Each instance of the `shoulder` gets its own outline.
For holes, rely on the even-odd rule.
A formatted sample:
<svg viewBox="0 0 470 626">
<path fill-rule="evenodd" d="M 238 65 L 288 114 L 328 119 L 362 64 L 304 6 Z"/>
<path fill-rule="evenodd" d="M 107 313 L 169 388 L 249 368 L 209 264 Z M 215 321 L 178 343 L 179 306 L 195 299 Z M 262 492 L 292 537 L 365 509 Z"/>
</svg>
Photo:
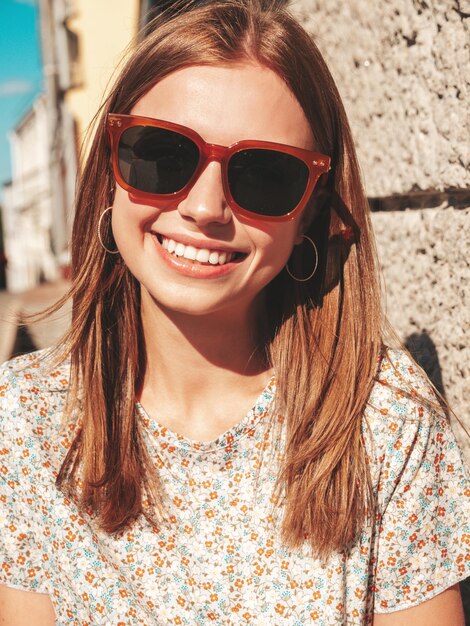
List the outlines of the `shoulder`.
<svg viewBox="0 0 470 626">
<path fill-rule="evenodd" d="M 374 589 L 376 597 L 375 605 L 377 612 L 388 612 L 409 608 L 429 599 L 468 575 L 468 546 L 470 510 L 470 486 L 469 473 L 450 425 L 446 406 L 441 404 L 427 376 L 406 352 L 397 350 L 386 350 L 383 355 L 365 413 L 364 438 L 370 462 L 371 475 L 376 497 L 374 530 L 376 558 Z"/>
<path fill-rule="evenodd" d="M 426 403 L 438 404 L 438 398 L 426 373 L 413 359 L 409 353 L 404 350 L 385 347 L 382 352 L 377 373 L 369 400 L 371 407 L 375 403 L 380 404 L 384 401 L 402 401 L 401 405 L 415 406 L 416 400 L 420 399 Z M 411 401 L 406 402 L 405 398 Z"/>
<path fill-rule="evenodd" d="M 441 455 L 439 451 L 446 447 L 446 460 L 460 457 L 460 450 L 451 429 L 447 412 L 440 402 L 426 374 L 404 350 L 384 349 L 364 415 L 363 428 L 365 443 L 375 471 L 383 473 L 384 466 L 390 470 L 390 476 L 398 476 L 405 466 L 416 467 L 427 457 L 427 463 L 430 459 L 431 451 Z"/>
<path fill-rule="evenodd" d="M 42 467 L 44 463 L 50 464 L 59 451 L 64 435 L 62 431 L 62 420 L 69 380 L 69 369 L 67 361 L 58 366 L 49 352 L 40 351 L 18 357 L 0 366 L 0 440 L 2 444 L 0 451 L 0 458 L 5 475 L 5 468 L 9 467 L 12 473 L 28 465 L 30 470 L 35 466 Z"/>
<path fill-rule="evenodd" d="M 63 408 L 69 382 L 69 369 L 68 362 L 64 360 L 61 365 L 58 365 L 50 352 L 43 350 L 16 357 L 0 366 L 0 426 L 8 422 L 18 422 L 19 418 L 28 415 L 36 415 L 43 418 Z"/>
<path fill-rule="evenodd" d="M 51 350 L 41 350 L 34 352 L 22 355 L 15 358 L 0 365 L 0 372 L 1 390 L 3 391 L 8 388 L 10 390 L 22 388 L 27 391 L 38 386 L 45 392 L 66 392 L 68 386 L 69 370 L 69 363 L 67 358 L 62 358 L 60 364 L 56 355 Z"/>
<path fill-rule="evenodd" d="M 364 417 L 372 428 L 380 429 L 384 427 L 395 429 L 405 424 L 416 423 L 425 424 L 435 419 L 437 414 L 444 415 L 443 409 L 427 375 L 405 350 L 384 348 L 380 358 L 376 375 L 368 401 Z"/>
<path fill-rule="evenodd" d="M 42 350 L 17 357 L 0 365 L 0 419 L 4 419 L 12 412 L 23 411 L 35 406 L 41 402 L 45 403 L 63 398 L 67 392 L 69 381 L 69 365 L 65 359 L 59 366 L 49 351 Z"/>
</svg>

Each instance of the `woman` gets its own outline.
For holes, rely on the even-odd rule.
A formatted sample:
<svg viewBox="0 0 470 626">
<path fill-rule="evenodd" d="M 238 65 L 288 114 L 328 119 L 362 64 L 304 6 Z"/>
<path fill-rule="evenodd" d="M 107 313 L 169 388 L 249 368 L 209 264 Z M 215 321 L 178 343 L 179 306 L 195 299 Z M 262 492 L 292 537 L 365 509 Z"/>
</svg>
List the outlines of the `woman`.
<svg viewBox="0 0 470 626">
<path fill-rule="evenodd" d="M 160 18 L 128 61 L 104 107 L 79 189 L 73 239 L 73 325 L 55 353 L 21 357 L 5 366 L 2 405 L 2 607 L 4 624 L 83 624 L 285 624 L 464 625 L 457 583 L 468 574 L 469 484 L 453 435 L 428 381 L 404 351 L 384 349 L 376 264 L 368 213 L 348 124 L 335 85 L 316 47 L 304 31 L 275 2 L 218 0 L 206 6 Z"/>
</svg>

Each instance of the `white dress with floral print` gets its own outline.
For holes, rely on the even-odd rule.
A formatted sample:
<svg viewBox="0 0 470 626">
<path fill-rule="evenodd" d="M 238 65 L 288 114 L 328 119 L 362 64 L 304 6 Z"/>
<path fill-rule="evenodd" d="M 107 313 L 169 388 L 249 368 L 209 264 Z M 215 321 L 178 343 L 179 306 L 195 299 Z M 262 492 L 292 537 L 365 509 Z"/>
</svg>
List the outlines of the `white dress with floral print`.
<svg viewBox="0 0 470 626">
<path fill-rule="evenodd" d="M 275 409 L 275 380 L 271 380 L 246 417 L 212 442 L 196 442 L 170 431 L 148 417 L 141 405 L 137 405 L 145 439 L 160 476 L 167 500 L 168 522 L 158 530 L 141 518 L 119 536 L 111 537 L 96 528 L 95 521 L 57 490 L 54 480 L 73 437 L 74 425 L 60 425 L 69 376 L 66 365 L 50 372 L 46 359 L 38 364 L 28 355 L 4 365 L 0 382 L 0 582 L 16 588 L 49 594 L 55 607 L 57 625 L 76 624 L 171 626 L 198 624 L 276 626 L 371 624 L 373 614 L 406 609 L 427 600 L 470 574 L 470 485 L 468 472 L 445 416 L 384 385 L 384 381 L 398 387 L 412 389 L 426 397 L 434 398 L 426 379 L 404 353 L 391 350 L 381 363 L 362 424 L 378 503 L 375 525 L 365 530 L 349 553 L 337 553 L 323 565 L 311 556 L 307 545 L 294 551 L 281 544 L 278 529 L 283 510 L 271 496 L 285 445 L 285 419 Z"/>
</svg>

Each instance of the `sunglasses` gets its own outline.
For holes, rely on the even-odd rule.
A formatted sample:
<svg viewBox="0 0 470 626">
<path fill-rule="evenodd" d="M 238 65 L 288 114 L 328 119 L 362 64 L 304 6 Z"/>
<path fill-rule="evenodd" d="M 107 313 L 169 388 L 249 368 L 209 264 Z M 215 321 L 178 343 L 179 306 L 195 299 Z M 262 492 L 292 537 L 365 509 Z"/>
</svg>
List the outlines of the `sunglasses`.
<svg viewBox="0 0 470 626">
<path fill-rule="evenodd" d="M 176 200 L 183 198 L 194 184 L 210 160 L 215 160 L 221 163 L 223 187 L 226 198 L 233 211 L 247 218 L 283 221 L 292 219 L 304 209 L 321 174 L 330 171 L 330 158 L 320 153 L 272 142 L 252 140 L 242 140 L 228 147 L 207 143 L 192 129 L 175 123 L 139 116 L 109 113 L 106 120 L 106 127 L 110 140 L 112 165 L 117 184 L 143 201 L 172 198 Z"/>
</svg>

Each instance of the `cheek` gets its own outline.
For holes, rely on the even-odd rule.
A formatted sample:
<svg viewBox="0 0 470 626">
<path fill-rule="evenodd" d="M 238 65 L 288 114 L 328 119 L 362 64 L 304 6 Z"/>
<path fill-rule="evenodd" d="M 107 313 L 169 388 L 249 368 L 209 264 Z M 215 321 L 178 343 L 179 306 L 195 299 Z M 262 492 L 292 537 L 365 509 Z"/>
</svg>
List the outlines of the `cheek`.
<svg viewBox="0 0 470 626">
<path fill-rule="evenodd" d="M 133 202 L 130 198 L 127 192 L 118 187 L 114 198 L 112 214 L 112 226 L 114 238 L 124 260 L 126 262 L 128 256 L 136 253 L 145 241 L 145 236 L 150 230 L 151 226 L 161 213 L 163 209 L 161 208 L 150 207 L 146 205 Z"/>
<path fill-rule="evenodd" d="M 265 224 L 259 228 L 252 232 L 252 241 L 254 242 L 258 255 L 262 258 L 266 265 L 278 271 L 286 264 L 293 249 L 297 233 L 297 224 L 291 222 L 283 224 Z"/>
</svg>

